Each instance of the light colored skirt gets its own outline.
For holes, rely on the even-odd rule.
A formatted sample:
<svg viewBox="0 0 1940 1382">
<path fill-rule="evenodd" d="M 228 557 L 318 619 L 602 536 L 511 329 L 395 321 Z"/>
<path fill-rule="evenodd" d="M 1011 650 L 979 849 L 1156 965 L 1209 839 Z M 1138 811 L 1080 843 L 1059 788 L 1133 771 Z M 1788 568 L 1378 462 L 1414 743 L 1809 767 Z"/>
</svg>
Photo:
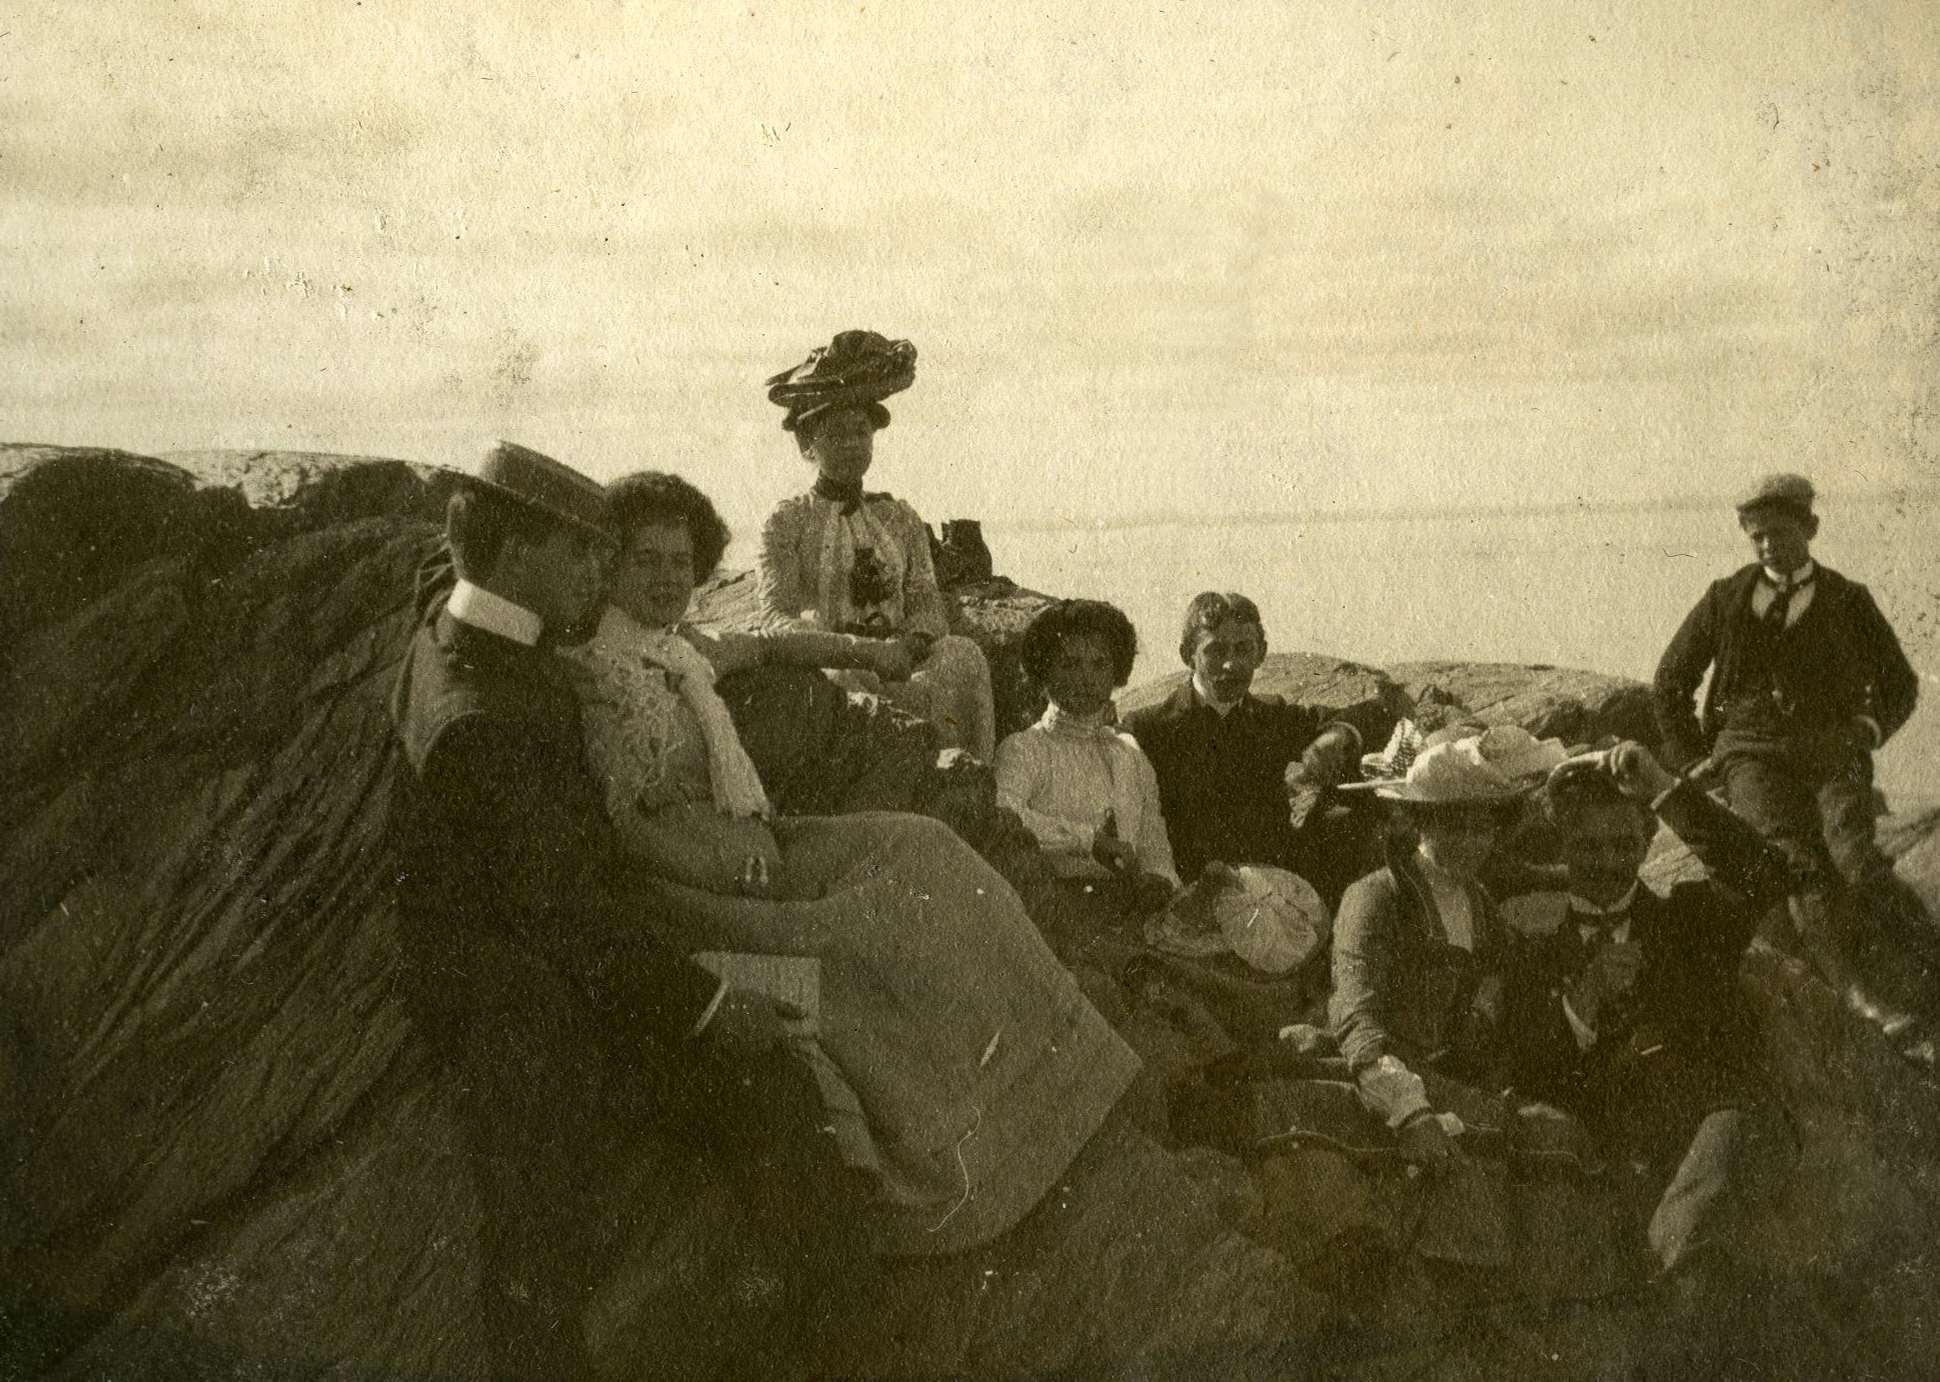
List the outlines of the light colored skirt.
<svg viewBox="0 0 1940 1382">
<path fill-rule="evenodd" d="M 864 1124 L 880 1191 L 877 1241 L 883 1251 L 902 1254 L 955 1252 L 987 1242 L 1022 1219 L 1064 1173 L 1134 1078 L 1140 1062 L 1089 1003 L 1046 944 L 1010 886 L 944 824 L 901 812 L 777 820 L 789 896 L 782 901 L 729 897 L 666 883 L 670 938 L 681 948 L 811 956 L 821 961 L 819 1046 L 854 1102 L 837 1092 L 828 1100 L 831 1117 L 859 1116 Z"/>
<path fill-rule="evenodd" d="M 830 677 L 845 688 L 877 695 L 897 706 L 937 726 L 945 748 L 962 748 L 986 763 L 994 754 L 995 728 L 990 669 L 982 649 L 968 637 L 953 635 L 938 640 L 907 681 L 885 683 L 872 672 L 861 670 L 832 670 Z"/>
</svg>

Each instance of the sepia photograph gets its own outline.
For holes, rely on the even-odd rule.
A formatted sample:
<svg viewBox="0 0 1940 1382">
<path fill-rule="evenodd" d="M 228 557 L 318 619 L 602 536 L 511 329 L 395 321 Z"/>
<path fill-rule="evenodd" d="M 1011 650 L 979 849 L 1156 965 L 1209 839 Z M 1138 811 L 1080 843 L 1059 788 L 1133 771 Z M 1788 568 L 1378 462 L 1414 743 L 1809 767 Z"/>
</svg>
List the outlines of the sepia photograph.
<svg viewBox="0 0 1940 1382">
<path fill-rule="evenodd" d="M 1329 1381 L 1890 1382 L 1940 1377 L 1940 17 L 1932 0 L 1447 0 L 999 0 L 322 0 L 14 0 L 0 24 L 0 1382 Z"/>
</svg>

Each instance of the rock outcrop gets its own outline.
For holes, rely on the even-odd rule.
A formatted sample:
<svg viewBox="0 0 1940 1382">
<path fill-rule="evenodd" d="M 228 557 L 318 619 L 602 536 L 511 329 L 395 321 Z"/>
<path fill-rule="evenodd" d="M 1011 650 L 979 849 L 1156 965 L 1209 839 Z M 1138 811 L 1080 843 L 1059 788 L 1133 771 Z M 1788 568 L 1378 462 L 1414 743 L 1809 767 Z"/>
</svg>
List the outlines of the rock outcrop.
<svg viewBox="0 0 1940 1382">
<path fill-rule="evenodd" d="M 477 1212 L 460 1154 L 451 1087 L 390 989 L 396 942 L 384 838 L 391 753 L 383 703 L 409 632 L 412 569 L 432 546 L 451 475 L 398 461 L 228 453 L 159 458 L 45 447 L 0 448 L 0 624 L 7 761 L 0 806 L 0 1377 L 459 1377 L 479 1375 Z M 1850 1371 L 1919 1376 L 1940 1318 L 1930 1244 L 1940 1237 L 1940 1096 L 1853 1028 L 1821 984 L 1780 951 L 1759 947 L 1745 967 L 1808 1149 L 1773 1258 L 1816 1266 L 1831 1293 L 1802 1328 Z M 1635 686 L 1590 674 L 1439 663 L 1383 671 L 1312 655 L 1275 656 L 1262 687 L 1327 707 L 1374 738 L 1422 704 L 1574 738 L 1642 731 Z M 837 704 L 753 747 L 803 810 L 900 803 L 941 813 L 985 850 L 998 850 L 1005 826 L 973 769 L 936 769 L 921 735 L 893 718 Z M 918 1315 L 957 1338 L 955 1366 L 982 1371 L 1064 1360 L 1102 1320 L 1130 1318 L 1140 1301 L 1064 1301 L 1051 1268 L 1008 1263 L 999 1286 L 944 1271 Z M 963 625 L 990 648 L 1007 728 L 1032 714 L 1012 645 L 1044 598 L 994 579 L 957 588 Z M 1940 813 L 1899 818 L 1887 835 L 1909 881 L 1940 907 Z M 1078 1241 L 1097 1253 L 1124 1252 L 1146 1226 L 1099 1218 Z M 748 582 L 728 577 L 706 592 L 702 617 L 734 621 Z M 1594 1373 L 1594 1332 L 1556 1350 Z M 654 1338 L 651 1313 L 628 1321 L 626 1337 Z M 720 1322 L 693 1345 L 702 1356 L 732 1329 Z M 1165 693 L 1163 682 L 1128 694 L 1128 707 Z M 1681 862 L 1669 849 L 1651 867 L 1669 877 Z M 692 1261 L 643 1266 L 677 1277 Z"/>
</svg>

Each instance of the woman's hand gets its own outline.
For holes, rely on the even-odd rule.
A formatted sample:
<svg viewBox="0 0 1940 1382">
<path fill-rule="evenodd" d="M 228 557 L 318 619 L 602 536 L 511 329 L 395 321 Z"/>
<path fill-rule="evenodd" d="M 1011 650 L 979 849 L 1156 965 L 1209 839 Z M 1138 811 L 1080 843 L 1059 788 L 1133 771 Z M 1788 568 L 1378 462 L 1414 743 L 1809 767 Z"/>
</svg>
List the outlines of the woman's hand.
<svg viewBox="0 0 1940 1382">
<path fill-rule="evenodd" d="M 865 654 L 871 671 L 885 682 L 901 682 L 909 678 L 919 658 L 913 638 L 906 635 L 894 638 L 874 640 L 870 643 Z"/>
<path fill-rule="evenodd" d="M 1442 1126 L 1437 1115 L 1431 1110 L 1424 1109 L 1414 1115 L 1397 1132 L 1397 1142 L 1402 1155 L 1411 1165 L 1418 1166 L 1430 1174 L 1442 1173 L 1463 1156 Z"/>
<path fill-rule="evenodd" d="M 1115 813 L 1108 811 L 1103 823 L 1094 833 L 1091 849 L 1091 858 L 1115 875 L 1130 875 L 1137 871 L 1139 862 L 1136 846 L 1118 837 Z"/>
<path fill-rule="evenodd" d="M 726 896 L 775 897 L 785 892 L 785 871 L 779 845 L 767 821 L 754 817 L 734 817 L 717 810 L 710 801 L 668 806 L 644 813 L 626 837 L 629 851 L 662 876 L 677 883 Z"/>
</svg>

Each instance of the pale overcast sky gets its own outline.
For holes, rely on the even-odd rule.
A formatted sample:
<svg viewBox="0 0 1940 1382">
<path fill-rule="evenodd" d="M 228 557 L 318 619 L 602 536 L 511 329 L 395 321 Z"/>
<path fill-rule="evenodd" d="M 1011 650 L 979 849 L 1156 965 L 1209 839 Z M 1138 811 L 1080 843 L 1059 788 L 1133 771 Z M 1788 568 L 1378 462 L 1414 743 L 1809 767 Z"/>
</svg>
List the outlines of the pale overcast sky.
<svg viewBox="0 0 1940 1382">
<path fill-rule="evenodd" d="M 1655 498 L 1726 491 L 1757 470 L 1796 466 L 1835 490 L 1933 483 L 1940 471 L 1940 7 L 1931 0 L 1414 4 L 1330 3 L 666 3 L 25 3 L 0 17 L 0 437 L 158 451 L 219 447 L 311 448 L 457 463 L 497 434 L 528 441 L 603 476 L 646 464 L 689 472 L 744 522 L 806 479 L 760 383 L 844 326 L 913 338 L 919 374 L 879 446 L 879 480 L 929 513 L 1086 522 L 1159 509 L 1212 512 Z"/>
</svg>

